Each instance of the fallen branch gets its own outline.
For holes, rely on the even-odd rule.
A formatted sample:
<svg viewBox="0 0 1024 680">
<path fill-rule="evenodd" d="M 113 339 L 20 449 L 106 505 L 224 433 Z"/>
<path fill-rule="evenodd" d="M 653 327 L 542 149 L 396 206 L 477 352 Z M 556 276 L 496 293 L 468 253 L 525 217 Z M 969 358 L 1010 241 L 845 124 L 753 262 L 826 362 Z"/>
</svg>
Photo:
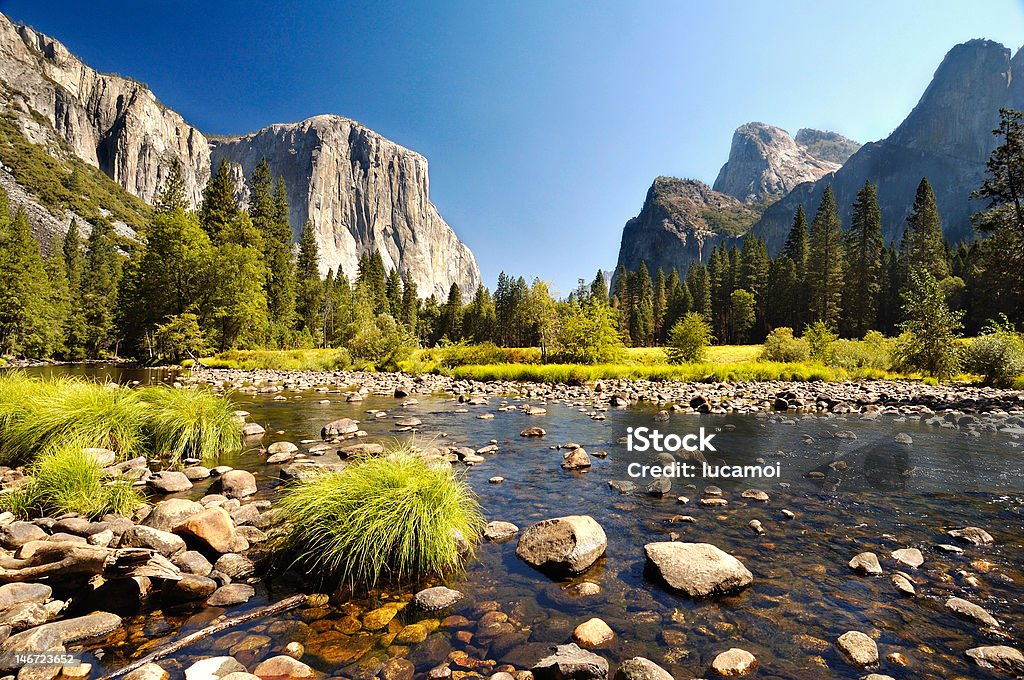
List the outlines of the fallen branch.
<svg viewBox="0 0 1024 680">
<path fill-rule="evenodd" d="M 98 680 L 113 680 L 139 668 L 183 649 L 205 638 L 240 624 L 293 609 L 303 603 L 306 599 L 304 595 L 295 595 L 278 602 L 214 624 L 161 647 L 143 658 L 100 677 Z"/>
</svg>

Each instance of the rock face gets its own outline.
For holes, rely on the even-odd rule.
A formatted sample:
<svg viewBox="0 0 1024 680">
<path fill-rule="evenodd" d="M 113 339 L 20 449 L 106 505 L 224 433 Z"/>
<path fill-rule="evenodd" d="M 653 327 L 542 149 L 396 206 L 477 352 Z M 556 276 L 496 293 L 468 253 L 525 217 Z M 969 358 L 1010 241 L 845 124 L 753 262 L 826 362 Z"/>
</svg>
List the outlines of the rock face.
<svg viewBox="0 0 1024 680">
<path fill-rule="evenodd" d="M 688 263 L 702 260 L 703 254 L 710 251 L 721 239 L 744 233 L 758 218 L 759 213 L 734 197 L 714 190 L 698 180 L 682 179 L 662 176 L 656 179 L 648 192 L 642 209 L 638 215 L 627 222 L 624 228 L 617 263 L 634 272 L 644 261 L 652 275 L 660 266 L 666 273 L 675 267 L 684 277 Z"/>
<path fill-rule="evenodd" d="M 6 103 L 18 98 L 31 108 L 19 116 L 19 122 L 30 141 L 45 141 L 48 132 L 29 111 L 38 112 L 76 156 L 101 170 L 129 192 L 149 202 L 156 197 L 174 159 L 181 163 L 189 199 L 196 204 L 209 176 L 209 148 L 206 138 L 174 111 L 162 105 L 144 84 L 115 75 L 97 73 L 68 51 L 64 45 L 25 26 L 16 26 L 7 16 L 0 15 L 0 73 L 3 79 L 2 96 Z"/>
<path fill-rule="evenodd" d="M 287 186 L 291 223 L 296 233 L 308 219 L 316 232 L 322 272 L 340 267 L 350 278 L 356 274 L 359 255 L 378 249 L 388 270 L 395 268 L 415 282 L 421 295 L 447 295 L 451 283 L 457 283 L 464 295 L 472 295 L 481 279 L 474 256 L 449 227 L 429 199 L 429 179 L 426 159 L 346 117 L 322 114 L 294 124 L 276 124 L 242 137 L 213 140 L 212 149 L 213 168 L 223 159 L 239 167 L 241 176 L 248 178 L 262 158 L 266 157 L 273 175 L 284 177 Z"/>
<path fill-rule="evenodd" d="M 798 144 L 784 129 L 754 121 L 740 127 L 734 132 L 728 161 L 721 169 L 713 187 L 715 191 L 727 194 L 746 202 L 751 203 L 784 195 L 803 182 L 812 182 L 831 172 L 838 170 L 841 164 L 823 160 L 811 154 L 806 147 Z"/>
<path fill-rule="evenodd" d="M 812 216 L 827 184 L 832 186 L 844 225 L 849 225 L 850 207 L 857 191 L 867 181 L 877 183 L 885 241 L 899 240 L 905 228 L 905 218 L 912 205 L 916 189 L 922 177 L 927 177 L 933 186 L 946 237 L 954 241 L 973 238 L 970 215 L 983 207 L 980 202 L 969 200 L 970 193 L 980 185 L 987 160 L 997 141 L 991 132 L 997 125 L 999 107 L 1021 109 L 1024 104 L 1024 55 L 1019 50 L 1014 57 L 1003 45 L 987 40 L 973 40 L 950 49 L 915 108 L 892 134 L 881 141 L 865 144 L 834 173 L 811 184 L 798 186 L 787 196 L 767 209 L 751 232 L 766 239 L 771 254 L 777 253 L 784 243 L 798 203 Z"/>
<path fill-rule="evenodd" d="M 801 128 L 794 139 L 797 145 L 802 147 L 810 154 L 820 160 L 841 165 L 847 161 L 850 156 L 860 148 L 861 144 L 835 132 L 818 130 L 806 128 Z"/>
</svg>

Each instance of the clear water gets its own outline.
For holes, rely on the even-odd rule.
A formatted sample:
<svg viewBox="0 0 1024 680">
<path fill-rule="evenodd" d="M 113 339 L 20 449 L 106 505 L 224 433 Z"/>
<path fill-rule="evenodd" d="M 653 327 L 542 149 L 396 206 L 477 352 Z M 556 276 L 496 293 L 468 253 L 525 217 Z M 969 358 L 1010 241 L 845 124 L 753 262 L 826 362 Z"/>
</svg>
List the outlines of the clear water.
<svg viewBox="0 0 1024 680">
<path fill-rule="evenodd" d="M 467 571 L 446 581 L 467 596 L 452 612 L 469 618 L 472 640 L 442 626 L 420 645 L 402 645 L 362 633 L 345 632 L 348 615 L 416 590 L 335 596 L 323 611 L 300 610 L 250 624 L 199 643 L 162 665 L 183 668 L 197 658 L 230 652 L 245 663 L 276 654 L 293 639 L 306 646 L 304 661 L 333 677 L 372 677 L 390 655 L 409 656 L 421 676 L 453 651 L 526 669 L 553 645 L 571 641 L 573 627 L 592 616 L 600 617 L 617 633 L 614 641 L 597 651 L 613 664 L 638 654 L 656 661 L 678 678 L 707 676 L 714 655 L 735 646 L 748 650 L 759 659 L 758 678 L 861 678 L 866 672 L 851 667 L 834 648 L 835 638 L 850 629 L 876 637 L 883 660 L 877 671 L 898 678 L 991 677 L 963 655 L 972 646 L 1013 643 L 1024 629 L 1021 587 L 1024 583 L 1024 464 L 1020 435 L 981 431 L 975 436 L 953 429 L 926 426 L 917 419 L 797 416 L 788 425 L 776 417 L 672 415 L 668 422 L 656 422 L 653 409 L 611 410 L 604 421 L 593 421 L 575 405 L 548 403 L 546 416 L 497 411 L 492 421 L 474 417 L 499 405 L 469 407 L 443 397 L 417 397 L 420 404 L 406 408 L 389 396 L 347 404 L 338 394 L 284 392 L 290 399 L 237 395 L 236 402 L 269 430 L 265 441 L 315 439 L 324 423 L 341 416 L 360 419 L 371 440 L 397 439 L 393 418 L 373 419 L 370 408 L 422 419 L 420 439 L 479 448 L 496 439 L 501 450 L 465 473 L 489 519 L 511 521 L 523 528 L 542 519 L 571 514 L 592 515 L 608 533 L 607 555 L 581 577 L 556 581 L 515 558 L 515 541 L 481 545 Z M 618 441 L 632 425 L 685 434 L 703 427 L 715 434 L 712 462 L 752 465 L 758 457 L 781 466 L 780 480 L 677 480 L 664 499 L 643 494 L 620 495 L 607 486 L 609 480 L 626 480 L 629 462 L 654 463 L 653 453 L 628 452 Z M 754 575 L 754 585 L 732 596 L 696 602 L 666 591 L 645 575 L 643 545 L 677 535 L 681 541 L 710 542 L 741 559 Z M 211 609 L 153 612 L 128 618 L 125 633 L 90 655 L 100 669 L 114 668 L 177 635 L 199 629 L 224 611 Z M 921 548 L 926 564 L 909 572 L 919 585 L 917 598 L 901 597 L 888 578 L 900 568 L 888 555 L 903 546 Z M 981 604 L 999 619 L 1007 638 L 982 632 L 977 625 L 957 618 L 942 605 L 953 594 Z M 585 473 L 561 470 L 561 453 L 550 446 L 571 441 L 608 454 Z M 254 599 L 231 614 L 313 588 L 288 575 L 261 582 Z M 946 554 L 935 546 L 955 542 L 944 530 L 964 526 L 981 526 L 995 537 L 994 546 L 963 546 L 963 554 Z M 264 466 L 262 454 L 250 450 L 223 462 L 257 471 L 263 495 L 271 499 L 279 482 L 277 468 Z M 878 553 L 886 574 L 876 579 L 855 575 L 846 564 L 855 554 L 869 550 Z M 497 607 L 510 621 L 495 639 L 475 625 L 484 613 Z M 697 501 L 708 484 L 719 486 L 730 503 L 724 507 L 701 506 Z M 600 584 L 601 594 L 584 598 L 569 594 L 564 587 L 585 580 Z M 761 488 L 772 497 L 767 504 L 740 497 L 747 488 Z M 548 431 L 544 439 L 521 439 L 520 430 L 538 424 Z M 169 380 L 170 374 L 123 374 L 118 379 Z M 910 448 L 893 443 L 896 432 L 909 433 L 915 442 Z M 399 618 L 406 624 L 430 617 L 405 610 Z M 762 521 L 766 534 L 757 536 L 747 525 L 752 518 Z M 906 656 L 906 668 L 884 658 L 893 652 Z M 833 438 L 836 431 L 854 432 L 856 440 Z M 196 498 L 206 493 L 202 483 L 189 493 Z M 499 486 L 487 482 L 494 474 L 506 478 Z M 824 480 L 807 476 L 814 471 L 826 473 Z M 696 522 L 678 521 L 678 515 L 691 515 Z M 785 520 L 784 507 L 796 515 Z"/>
</svg>

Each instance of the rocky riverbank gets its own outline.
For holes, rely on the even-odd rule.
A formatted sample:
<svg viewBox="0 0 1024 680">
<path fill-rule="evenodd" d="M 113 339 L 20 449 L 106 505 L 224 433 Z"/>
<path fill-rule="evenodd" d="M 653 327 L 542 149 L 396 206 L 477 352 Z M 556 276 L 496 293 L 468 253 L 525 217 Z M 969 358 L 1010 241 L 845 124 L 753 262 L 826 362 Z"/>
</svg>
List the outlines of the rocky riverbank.
<svg viewBox="0 0 1024 680">
<path fill-rule="evenodd" d="M 446 394 L 468 401 L 474 398 L 505 396 L 544 401 L 570 402 L 595 409 L 646 404 L 679 412 L 724 413 L 795 412 L 929 414 L 947 411 L 964 414 L 1001 413 L 1024 414 L 1024 391 L 957 384 L 930 385 L 912 381 L 789 382 L 783 381 L 720 383 L 657 382 L 626 380 L 611 380 L 576 386 L 513 382 L 509 381 L 481 382 L 456 379 L 441 375 L 429 374 L 415 376 L 399 373 L 389 373 L 211 369 L 194 369 L 183 381 L 210 385 L 218 389 L 279 396 L 284 400 L 290 393 L 315 390 L 319 392 L 346 391 L 351 402 L 367 394 L 394 394 L 398 396 Z"/>
</svg>

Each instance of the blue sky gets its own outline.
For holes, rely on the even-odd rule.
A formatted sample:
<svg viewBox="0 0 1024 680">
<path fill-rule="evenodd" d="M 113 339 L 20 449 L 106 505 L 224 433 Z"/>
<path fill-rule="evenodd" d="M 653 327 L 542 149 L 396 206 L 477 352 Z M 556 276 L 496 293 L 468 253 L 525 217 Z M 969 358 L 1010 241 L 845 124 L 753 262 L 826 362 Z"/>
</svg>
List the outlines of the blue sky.
<svg viewBox="0 0 1024 680">
<path fill-rule="evenodd" d="M 1015 49 L 1024 43 L 1024 1 L 977 2 L 597 2 L 262 2 L 0 0 L 0 11 L 56 37 L 96 69 L 129 75 L 150 85 L 160 99 L 206 133 L 240 133 L 321 113 L 342 113 L 425 155 L 430 160 L 432 200 L 478 258 L 486 283 L 492 288 L 499 271 L 545 278 L 566 294 L 577 280 L 614 265 L 624 222 L 638 212 L 653 177 L 663 174 L 713 181 L 726 158 L 733 129 L 756 119 L 796 132 L 799 127 L 831 129 L 863 142 L 885 137 L 913 107 L 948 48 L 974 37 L 989 37 Z"/>
</svg>

